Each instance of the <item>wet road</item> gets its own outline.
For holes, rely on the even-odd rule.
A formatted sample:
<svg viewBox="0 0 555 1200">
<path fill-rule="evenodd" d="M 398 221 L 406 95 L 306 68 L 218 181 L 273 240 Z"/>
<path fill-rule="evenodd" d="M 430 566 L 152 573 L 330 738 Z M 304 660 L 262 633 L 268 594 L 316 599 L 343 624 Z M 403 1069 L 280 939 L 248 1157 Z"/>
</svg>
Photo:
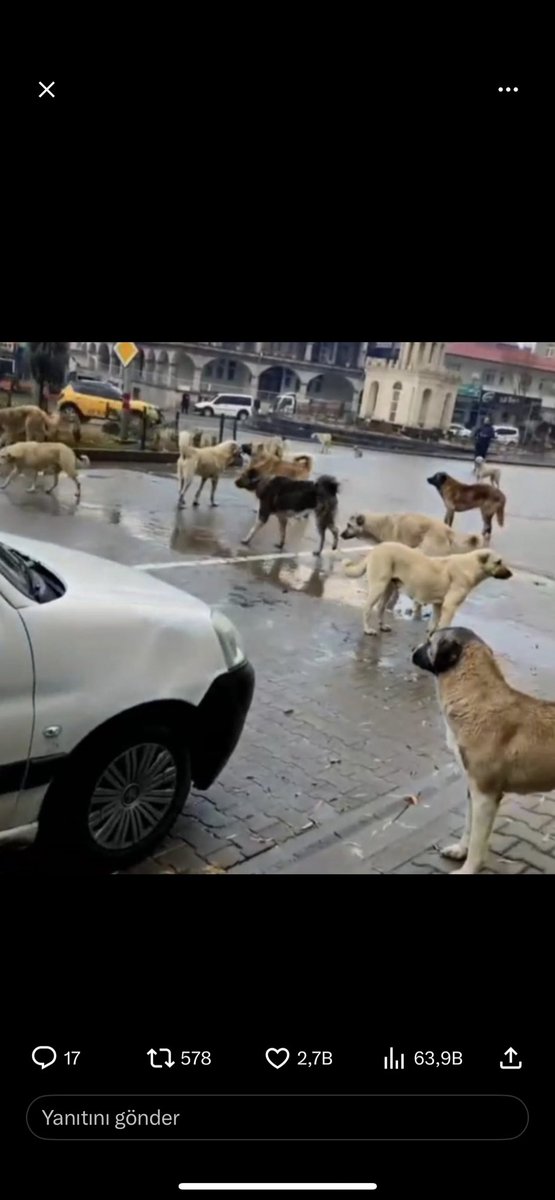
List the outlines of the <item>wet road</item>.
<svg viewBox="0 0 555 1200">
<path fill-rule="evenodd" d="M 207 863 L 242 871 L 254 856 L 286 839 L 309 838 L 366 806 L 364 821 L 374 820 L 374 806 L 399 804 L 399 789 L 412 792 L 420 778 L 442 769 L 450 762 L 431 678 L 411 667 L 411 651 L 424 635 L 425 624 L 406 620 L 406 600 L 400 604 L 392 633 L 373 640 L 362 636 L 363 580 L 349 580 L 342 571 L 347 557 L 365 550 L 364 543 L 340 543 L 340 551 L 313 558 L 316 536 L 313 519 L 290 523 L 285 556 L 276 553 L 277 527 L 270 521 L 248 550 L 239 543 L 252 524 L 255 507 L 251 495 L 234 487 L 232 476 L 219 481 L 216 510 L 203 497 L 200 509 L 176 509 L 177 488 L 173 467 L 148 471 L 98 466 L 82 473 L 82 503 L 76 508 L 70 481 L 61 481 L 58 496 L 28 495 L 21 479 L 0 495 L 0 537 L 11 532 L 79 548 L 146 571 L 213 604 L 222 605 L 236 624 L 258 675 L 255 699 L 244 734 L 230 765 L 206 797 L 192 796 L 176 830 L 182 842 L 167 838 L 158 860 L 147 869 L 204 870 Z M 494 528 L 493 544 L 517 570 L 511 581 L 488 581 L 475 590 L 460 611 L 459 623 L 472 626 L 501 655 L 510 680 L 528 691 L 555 699 L 555 562 L 555 478 L 549 469 L 503 466 L 501 483 L 508 497 L 506 528 Z M 425 476 L 443 468 L 468 480 L 467 463 L 368 452 L 358 460 L 350 449 L 315 454 L 317 471 L 335 474 L 341 482 L 340 525 L 354 510 L 415 510 L 441 517 L 441 503 Z M 479 531 L 480 515 L 474 512 L 455 518 L 460 530 Z M 527 870 L 552 870 L 540 833 L 542 860 Z M 521 842 L 508 869 L 523 869 Z M 417 870 L 442 869 L 438 857 Z M 295 453 L 315 448 L 295 442 Z M 428 845 L 437 840 L 438 829 L 433 827 Z M 547 817 L 535 815 L 535 827 Z M 555 836 L 548 829 L 545 845 Z"/>
<path fill-rule="evenodd" d="M 276 556 L 277 525 L 271 520 L 247 549 L 239 542 L 251 526 L 256 505 L 251 495 L 233 486 L 233 475 L 219 481 L 216 509 L 208 508 L 207 487 L 198 509 L 177 510 L 174 466 L 144 472 L 107 466 L 89 469 L 82 478 L 82 503 L 75 507 L 70 482 L 61 482 L 58 498 L 27 493 L 21 479 L 0 495 L 0 529 L 55 541 L 133 565 L 169 565 L 159 576 L 212 602 L 219 601 L 243 609 L 260 595 L 288 595 L 291 603 L 296 592 L 350 609 L 360 607 L 364 597 L 363 582 L 347 580 L 342 571 L 345 554 L 325 553 L 321 564 L 313 561 L 312 552 L 317 543 L 314 520 L 290 522 L 285 557 Z M 551 646 L 552 610 L 555 573 L 555 474 L 546 468 L 502 466 L 502 483 L 508 498 L 505 528 L 494 527 L 493 544 L 523 575 L 510 583 L 487 582 L 466 603 L 461 618 L 512 621 L 521 632 L 502 630 L 495 640 L 524 660 L 528 652 L 524 627 L 538 630 Z M 417 510 L 441 518 L 442 506 L 435 490 L 426 483 L 427 475 L 443 468 L 462 479 L 470 479 L 468 464 L 456 461 L 370 452 L 358 459 L 344 447 L 322 455 L 314 444 L 295 442 L 294 453 L 309 452 L 315 455 L 316 472 L 335 474 L 340 481 L 340 524 L 353 512 L 368 509 L 383 511 Z M 464 531 L 479 531 L 481 523 L 478 511 L 456 516 L 454 525 Z M 325 610 L 311 606 L 310 623 L 325 623 Z M 340 543 L 342 551 L 353 552 L 363 543 Z M 550 648 L 543 660 L 549 667 L 554 659 Z M 244 589 L 245 601 L 236 599 Z"/>
</svg>

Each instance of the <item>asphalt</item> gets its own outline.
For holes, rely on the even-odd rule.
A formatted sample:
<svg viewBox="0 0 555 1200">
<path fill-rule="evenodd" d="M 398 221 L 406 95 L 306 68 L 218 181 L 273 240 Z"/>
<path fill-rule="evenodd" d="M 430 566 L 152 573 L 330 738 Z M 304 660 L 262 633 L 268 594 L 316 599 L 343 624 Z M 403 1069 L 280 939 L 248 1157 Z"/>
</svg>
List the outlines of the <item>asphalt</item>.
<svg viewBox="0 0 555 1200">
<path fill-rule="evenodd" d="M 61 480 L 58 497 L 26 493 L 22 479 L 0 494 L 0 537 L 15 533 L 72 546 L 146 571 L 211 603 L 222 604 L 238 628 L 257 673 L 257 696 L 241 746 L 209 797 L 192 798 L 182 819 L 182 847 L 167 843 L 157 865 L 161 870 L 246 869 L 252 858 L 286 838 L 313 836 L 323 821 L 346 820 L 346 812 L 360 804 L 377 804 L 379 796 L 367 773 L 363 784 L 353 769 L 346 789 L 341 766 L 320 763 L 344 728 L 345 745 L 360 751 L 360 773 L 366 757 L 383 783 L 382 795 L 447 767 L 448 760 L 431 680 L 412 669 L 409 653 L 424 635 L 425 624 L 410 621 L 401 602 L 393 633 L 376 640 L 362 636 L 363 581 L 346 579 L 342 567 L 348 556 L 362 552 L 362 543 L 347 543 L 315 560 L 316 533 L 312 520 L 292 522 L 284 555 L 275 552 L 276 528 L 267 527 L 247 550 L 239 543 L 254 520 L 253 496 L 234 487 L 232 475 L 219 483 L 216 509 L 210 509 L 203 493 L 200 508 L 176 508 L 177 489 L 173 468 L 150 470 L 98 467 L 83 472 L 81 505 L 75 506 L 71 483 Z M 471 625 L 499 654 L 512 681 L 526 690 L 555 698 L 554 560 L 555 506 L 550 473 L 529 467 L 502 467 L 502 487 L 508 498 L 506 527 L 494 530 L 493 544 L 516 570 L 511 581 L 488 581 L 474 592 L 459 613 L 458 623 Z M 442 466 L 437 460 L 368 452 L 359 460 L 346 448 L 321 455 L 316 447 L 316 469 L 339 477 L 341 521 L 360 509 L 418 511 L 441 517 L 441 503 L 425 477 Z M 275 739 L 275 758 L 284 760 L 297 742 L 290 782 L 295 799 L 270 774 L 268 742 Z M 455 518 L 458 529 L 479 531 L 479 512 Z M 297 713 L 289 727 L 283 713 Z M 311 790 L 312 808 L 302 797 Z M 401 760 L 406 759 L 404 775 L 395 759 Z"/>
</svg>

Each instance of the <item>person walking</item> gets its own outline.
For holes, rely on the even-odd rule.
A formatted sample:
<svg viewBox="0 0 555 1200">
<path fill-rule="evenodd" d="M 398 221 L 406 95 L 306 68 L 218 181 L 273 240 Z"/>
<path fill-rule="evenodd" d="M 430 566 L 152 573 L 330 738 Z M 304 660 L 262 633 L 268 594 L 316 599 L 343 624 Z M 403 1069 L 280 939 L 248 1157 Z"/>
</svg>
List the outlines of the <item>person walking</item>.
<svg viewBox="0 0 555 1200">
<path fill-rule="evenodd" d="M 486 416 L 483 422 L 477 429 L 475 433 L 474 443 L 475 449 L 475 459 L 479 458 L 486 459 L 491 443 L 495 438 L 495 432 L 491 423 L 490 417 Z"/>
<path fill-rule="evenodd" d="M 190 395 L 188 391 L 184 391 L 182 395 L 180 408 L 181 414 L 187 416 L 189 411 L 190 403 Z"/>
</svg>

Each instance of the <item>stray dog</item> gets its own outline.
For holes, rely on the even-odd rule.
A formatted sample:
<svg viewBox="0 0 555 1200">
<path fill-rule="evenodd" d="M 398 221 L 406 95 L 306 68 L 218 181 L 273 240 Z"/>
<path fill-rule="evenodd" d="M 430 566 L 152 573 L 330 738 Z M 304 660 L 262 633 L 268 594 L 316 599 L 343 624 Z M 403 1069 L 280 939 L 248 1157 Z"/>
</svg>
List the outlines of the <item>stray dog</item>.
<svg viewBox="0 0 555 1200">
<path fill-rule="evenodd" d="M 442 472 L 437 472 L 426 481 L 437 489 L 444 502 L 446 510 L 444 521 L 447 525 L 452 526 L 454 514 L 477 508 L 481 511 L 483 523 L 483 537 L 489 541 L 491 535 L 492 517 L 496 515 L 499 526 L 504 526 L 505 495 L 498 489 L 482 483 L 467 485 Z"/>
<path fill-rule="evenodd" d="M 276 437 L 255 443 L 242 444 L 241 449 L 243 453 L 248 455 L 251 460 L 256 460 L 266 455 L 271 455 L 279 458 L 283 458 L 286 451 L 286 443 L 282 437 Z"/>
<path fill-rule="evenodd" d="M 34 479 L 27 492 L 35 492 L 38 473 L 53 473 L 55 477 L 52 487 L 45 490 L 48 495 L 58 486 L 60 472 L 66 473 L 76 485 L 76 499 L 80 499 L 81 490 L 77 472 L 78 467 L 87 467 L 91 464 L 85 455 L 78 459 L 72 449 L 63 443 L 42 443 L 29 441 L 14 444 L 0 450 L 0 462 L 4 462 L 11 466 L 11 471 L 0 487 L 5 490 L 15 475 L 28 471 L 33 473 Z"/>
<path fill-rule="evenodd" d="M 264 455 L 259 458 L 246 469 L 240 479 L 250 478 L 249 472 L 255 470 L 256 474 L 273 477 L 278 476 L 301 480 L 309 478 L 313 468 L 313 458 L 309 455 L 298 455 L 292 460 L 288 460 L 272 455 Z M 247 483 L 243 483 L 239 486 L 248 487 Z"/>
<path fill-rule="evenodd" d="M 239 443 L 231 440 L 225 441 L 213 447 L 197 448 L 182 440 L 190 435 L 180 433 L 180 452 L 177 464 L 177 476 L 179 484 L 178 503 L 179 507 L 185 507 L 185 496 L 196 474 L 202 480 L 194 498 L 193 507 L 198 506 L 201 493 L 205 483 L 209 479 L 211 483 L 211 506 L 216 508 L 215 495 L 219 478 L 226 469 L 234 465 L 242 465 L 242 460 Z"/>
<path fill-rule="evenodd" d="M 164 451 L 173 451 L 177 450 L 178 444 L 178 436 L 175 428 L 167 427 L 162 429 L 156 428 L 153 433 L 151 445 L 153 449 Z"/>
<path fill-rule="evenodd" d="M 256 467 L 251 467 L 235 481 L 236 486 L 255 492 L 259 500 L 258 517 L 246 538 L 242 540 L 244 545 L 248 545 L 254 536 L 273 514 L 277 516 L 282 536 L 276 547 L 280 550 L 284 548 L 288 518 L 306 516 L 313 510 L 320 535 L 320 546 L 314 555 L 320 555 L 324 545 L 326 530 L 330 530 L 333 536 L 333 549 L 337 548 L 339 532 L 336 524 L 338 481 L 330 476 L 321 476 L 315 482 L 283 478 L 278 476 L 268 477 L 259 473 Z"/>
<path fill-rule="evenodd" d="M 436 676 L 437 691 L 446 726 L 448 744 L 466 775 L 468 788 L 466 825 L 461 841 L 442 850 L 442 855 L 465 863 L 455 873 L 477 873 L 484 862 L 494 821 L 499 804 L 505 793 L 530 794 L 536 792 L 549 792 L 555 788 L 555 703 L 535 698 L 510 686 L 505 679 L 491 649 L 472 630 L 462 627 L 444 629 L 414 651 L 412 663 Z"/>
<path fill-rule="evenodd" d="M 442 556 L 464 553 L 483 547 L 485 543 L 482 535 L 456 535 L 453 530 L 440 520 L 416 513 L 396 513 L 392 514 L 367 512 L 351 515 L 341 535 L 342 539 L 362 538 L 377 544 L 385 541 L 397 542 L 431 556 Z M 386 606 L 388 610 L 393 610 L 399 598 L 399 590 L 396 586 L 392 591 Z M 413 615 L 419 619 L 422 614 L 422 605 L 416 602 Z"/>
<path fill-rule="evenodd" d="M 311 440 L 318 441 L 321 446 L 321 453 L 327 453 L 332 443 L 332 436 L 330 433 L 314 432 L 311 437 Z"/>
<path fill-rule="evenodd" d="M 453 530 L 438 519 L 415 513 L 393 513 L 365 512 L 351 515 L 341 535 L 342 539 L 362 538 L 377 544 L 386 541 L 395 541 L 412 548 L 420 548 L 425 553 L 431 555 L 447 555 L 451 553 L 464 553 L 484 546 L 482 535 L 457 535 Z"/>
<path fill-rule="evenodd" d="M 479 456 L 474 463 L 473 472 L 478 481 L 484 481 L 490 478 L 493 487 L 500 488 L 500 484 L 501 474 L 500 469 L 487 464 L 483 458 Z"/>
<path fill-rule="evenodd" d="M 60 434 L 71 435 L 75 442 L 80 442 L 80 428 L 78 423 L 68 421 L 61 412 L 50 415 L 34 405 L 22 405 L 14 408 L 0 409 L 0 446 L 17 443 L 23 440 L 41 442 L 47 440 L 56 441 Z"/>
<path fill-rule="evenodd" d="M 420 551 L 392 542 L 385 542 L 375 547 L 360 563 L 347 563 L 345 570 L 350 577 L 361 577 L 366 571 L 368 583 L 368 598 L 364 613 L 364 633 L 375 636 L 379 631 L 388 632 L 392 629 L 383 623 L 383 616 L 393 587 L 398 586 L 419 605 L 432 604 L 433 614 L 429 627 L 429 634 L 451 624 L 454 614 L 472 589 L 488 577 L 508 580 L 513 574 L 500 557 L 490 550 L 478 550 L 463 554 L 432 558 Z M 371 613 L 377 609 L 378 626 L 374 629 L 371 624 Z"/>
</svg>

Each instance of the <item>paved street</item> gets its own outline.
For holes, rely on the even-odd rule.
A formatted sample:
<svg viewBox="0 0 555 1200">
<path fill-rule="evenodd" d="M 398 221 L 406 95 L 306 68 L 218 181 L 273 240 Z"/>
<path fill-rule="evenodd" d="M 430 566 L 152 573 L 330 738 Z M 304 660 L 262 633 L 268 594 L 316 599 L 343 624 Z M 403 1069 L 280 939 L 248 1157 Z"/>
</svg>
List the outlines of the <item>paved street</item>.
<svg viewBox="0 0 555 1200">
<path fill-rule="evenodd" d="M 347 553 L 325 554 L 320 565 L 311 558 L 316 539 L 312 521 L 291 524 L 285 557 L 275 553 L 276 530 L 269 526 L 247 551 L 239 542 L 253 520 L 254 500 L 226 478 L 218 487 L 218 509 L 199 508 L 177 512 L 173 468 L 145 472 L 105 466 L 84 472 L 82 504 L 74 509 L 71 484 L 61 482 L 58 498 L 26 494 L 21 480 L 0 497 L 0 530 L 59 542 L 130 564 L 224 608 L 239 628 L 258 677 L 255 699 L 240 746 L 218 782 L 204 794 L 193 793 L 173 832 L 153 857 L 133 872 L 330 873 L 438 873 L 453 869 L 436 850 L 462 828 L 465 790 L 446 749 L 432 678 L 412 667 L 410 655 L 426 629 L 398 614 L 393 633 L 375 641 L 362 635 L 363 580 L 348 580 L 342 570 Z M 460 623 L 471 625 L 499 653 L 511 681 L 534 693 L 555 699 L 554 559 L 555 477 L 549 469 L 503 466 L 502 485 L 508 496 L 506 529 L 494 529 L 494 545 L 518 571 L 512 581 L 483 583 L 460 611 Z M 468 463 L 368 452 L 359 460 L 345 448 L 320 457 L 317 449 L 317 466 L 341 479 L 340 515 L 343 521 L 356 509 L 411 510 L 442 516 L 441 504 L 425 476 L 443 468 L 462 479 L 470 477 Z M 555 798 L 538 796 L 505 801 L 494 834 L 488 870 L 497 873 L 555 873 Z M 478 512 L 455 518 L 458 529 L 480 529 Z M 361 543 L 342 545 L 354 554 Z"/>
</svg>

